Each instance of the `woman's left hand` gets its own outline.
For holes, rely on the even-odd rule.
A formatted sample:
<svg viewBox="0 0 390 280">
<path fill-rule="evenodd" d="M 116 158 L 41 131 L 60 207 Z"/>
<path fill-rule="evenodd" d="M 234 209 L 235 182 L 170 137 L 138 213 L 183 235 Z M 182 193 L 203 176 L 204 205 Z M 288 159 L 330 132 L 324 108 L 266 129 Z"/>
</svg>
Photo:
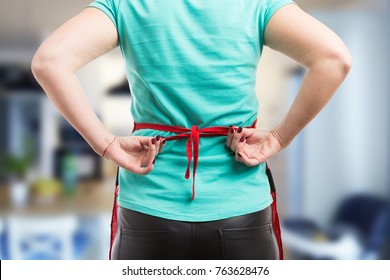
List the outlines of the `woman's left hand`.
<svg viewBox="0 0 390 280">
<path fill-rule="evenodd" d="M 275 130 L 270 131 L 258 129 L 259 128 L 250 128 L 232 127 L 229 132 L 227 137 L 226 144 L 235 154 L 236 160 L 242 162 L 248 166 L 254 166 L 266 161 L 284 148 L 281 139 Z"/>
</svg>

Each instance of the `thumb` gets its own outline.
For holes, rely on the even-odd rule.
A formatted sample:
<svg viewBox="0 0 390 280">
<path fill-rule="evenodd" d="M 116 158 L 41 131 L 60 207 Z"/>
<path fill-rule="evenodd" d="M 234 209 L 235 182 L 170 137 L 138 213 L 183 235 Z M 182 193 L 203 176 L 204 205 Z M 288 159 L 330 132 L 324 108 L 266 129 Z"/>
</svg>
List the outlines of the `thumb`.
<svg viewBox="0 0 390 280">
<path fill-rule="evenodd" d="M 133 152 L 138 152 L 143 150 L 149 146 L 149 144 L 150 140 L 154 137 L 134 136 L 127 136 L 129 137 L 124 137 L 119 140 L 121 140 L 120 143 L 121 147 L 128 152 L 135 151 Z"/>
<path fill-rule="evenodd" d="M 249 138 L 252 137 L 256 129 L 254 128 L 243 128 L 242 133 L 242 134 L 245 138 Z"/>
</svg>

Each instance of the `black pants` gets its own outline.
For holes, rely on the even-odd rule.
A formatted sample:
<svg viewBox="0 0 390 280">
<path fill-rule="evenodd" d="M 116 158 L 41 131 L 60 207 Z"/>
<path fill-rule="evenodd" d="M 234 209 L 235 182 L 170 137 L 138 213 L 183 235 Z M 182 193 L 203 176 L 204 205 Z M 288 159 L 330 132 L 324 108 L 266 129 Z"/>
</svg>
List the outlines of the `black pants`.
<svg viewBox="0 0 390 280">
<path fill-rule="evenodd" d="M 167 259 L 203 259 L 207 260 L 214 259 L 279 259 L 279 252 L 278 245 L 272 225 L 272 209 L 269 207 L 261 211 L 236 217 L 209 222 L 186 222 L 170 220 L 156 217 L 123 208 L 118 206 L 117 221 L 117 228 L 112 250 L 112 259 L 126 259 L 139 260 L 154 259 L 158 260 Z"/>
</svg>

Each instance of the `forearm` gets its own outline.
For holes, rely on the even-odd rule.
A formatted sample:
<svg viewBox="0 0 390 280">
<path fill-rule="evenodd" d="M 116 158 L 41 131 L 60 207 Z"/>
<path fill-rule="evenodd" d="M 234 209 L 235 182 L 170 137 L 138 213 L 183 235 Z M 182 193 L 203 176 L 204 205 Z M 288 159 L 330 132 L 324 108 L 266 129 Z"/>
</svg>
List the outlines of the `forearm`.
<svg viewBox="0 0 390 280">
<path fill-rule="evenodd" d="M 102 155 L 103 151 L 109 144 L 112 140 L 114 136 L 108 131 L 99 119 L 90 104 L 75 73 L 59 63 L 45 63 L 43 58 L 38 57 L 33 60 L 32 69 L 35 77 L 55 106 L 65 118 L 80 134 L 99 155 Z"/>
<path fill-rule="evenodd" d="M 88 8 L 65 23 L 52 33 L 41 45 L 34 56 L 32 63 L 32 71 L 36 79 L 42 87 L 50 99 L 65 118 L 82 136 L 99 155 L 102 155 L 104 150 L 112 141 L 114 137 L 105 127 L 99 119 L 90 104 L 76 75 L 77 71 L 96 58 L 115 48 L 118 42 L 117 32 L 115 27 L 111 21 L 105 14 L 97 9 L 92 8 Z"/>
<path fill-rule="evenodd" d="M 319 60 L 309 68 L 304 78 L 300 88 L 288 112 L 282 122 L 275 130 L 279 134 L 283 146 L 287 146 L 302 129 L 320 112 L 334 94 L 345 78 L 350 68 L 350 63 L 347 57 L 342 57 L 337 59 L 333 58 Z"/>
</svg>

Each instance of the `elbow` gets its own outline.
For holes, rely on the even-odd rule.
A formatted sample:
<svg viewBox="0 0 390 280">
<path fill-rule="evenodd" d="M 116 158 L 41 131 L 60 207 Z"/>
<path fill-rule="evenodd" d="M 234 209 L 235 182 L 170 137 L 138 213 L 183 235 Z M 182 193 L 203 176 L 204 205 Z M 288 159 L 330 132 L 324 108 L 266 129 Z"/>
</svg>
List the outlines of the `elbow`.
<svg viewBox="0 0 390 280">
<path fill-rule="evenodd" d="M 33 57 L 31 64 L 31 70 L 35 78 L 38 82 L 46 77 L 53 67 L 54 62 L 53 64 L 54 59 L 52 54 L 49 52 L 41 48 L 40 47 Z"/>
<path fill-rule="evenodd" d="M 43 75 L 41 74 L 44 73 L 44 69 L 45 69 L 44 65 L 44 61 L 39 53 L 37 51 L 34 56 L 31 63 L 31 71 L 34 76 L 36 80 L 39 80 L 39 77 Z"/>
<path fill-rule="evenodd" d="M 352 57 L 348 49 L 344 46 L 343 47 L 332 49 L 334 50 L 329 51 L 329 53 L 324 56 L 332 65 L 333 69 L 338 70 L 336 72 L 340 73 L 341 77 L 345 78 L 349 72 L 352 66 Z"/>
<path fill-rule="evenodd" d="M 341 73 L 345 77 L 347 76 L 352 66 L 352 57 L 349 51 L 349 50 L 346 49 L 345 51 L 339 53 L 336 57 L 337 63 Z"/>
<path fill-rule="evenodd" d="M 322 72 L 332 76 L 336 79 L 341 79 L 341 80 L 345 79 L 349 72 L 352 66 L 352 57 L 348 49 L 346 48 L 335 49 L 330 49 L 326 51 L 322 51 L 322 52 L 315 55 L 316 59 L 313 59 L 311 63 L 308 63 L 308 68 L 316 69 Z"/>
<path fill-rule="evenodd" d="M 38 82 L 41 83 L 57 73 L 58 68 L 63 68 L 64 64 L 64 59 L 58 51 L 54 48 L 43 46 L 41 46 L 34 55 L 31 64 L 31 71 Z"/>
</svg>

